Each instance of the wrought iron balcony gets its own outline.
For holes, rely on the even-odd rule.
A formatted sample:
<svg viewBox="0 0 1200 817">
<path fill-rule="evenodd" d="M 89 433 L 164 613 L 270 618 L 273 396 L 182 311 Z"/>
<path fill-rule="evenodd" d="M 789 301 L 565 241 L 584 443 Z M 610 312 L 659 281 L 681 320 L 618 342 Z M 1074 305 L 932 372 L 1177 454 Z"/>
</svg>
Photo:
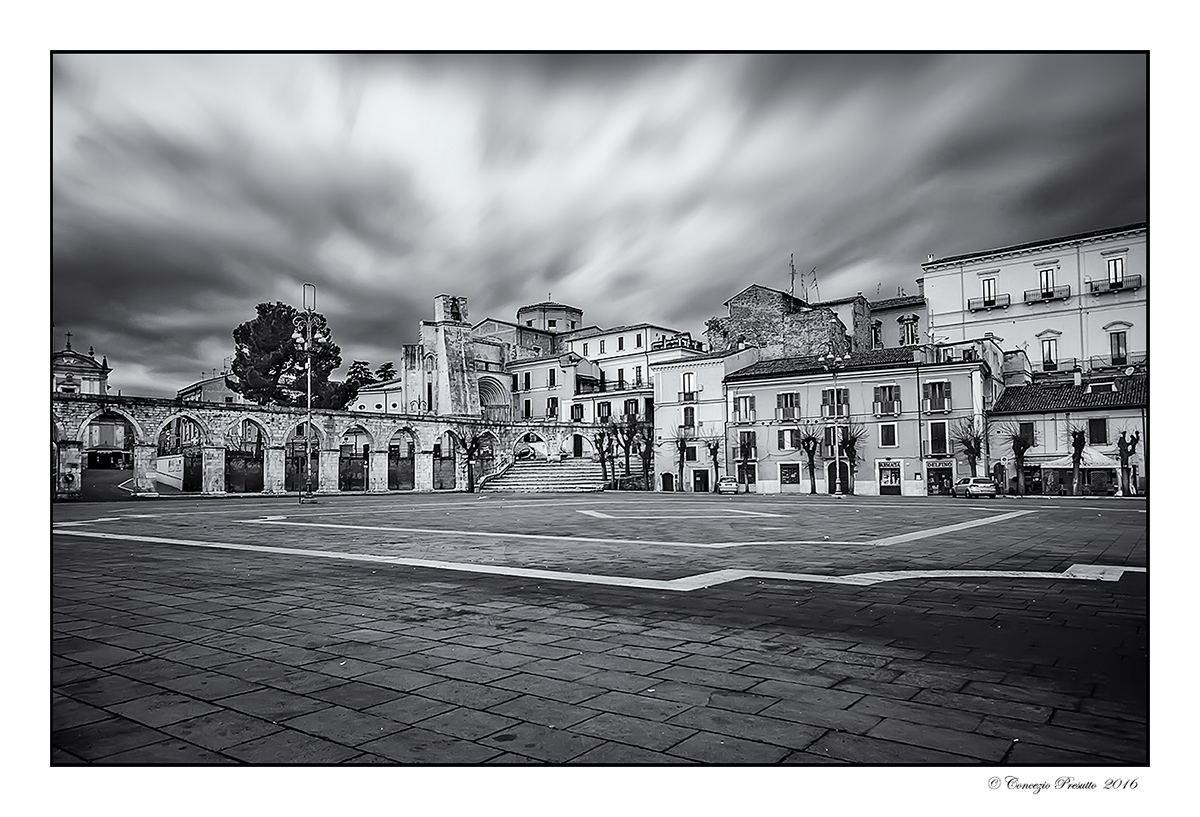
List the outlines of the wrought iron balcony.
<svg viewBox="0 0 1200 817">
<path fill-rule="evenodd" d="M 799 406 L 785 406 L 783 407 L 777 407 L 775 412 L 777 420 L 796 420 L 802 418 Z"/>
<path fill-rule="evenodd" d="M 678 394 L 678 402 L 695 402 L 697 399 L 697 391 L 680 391 Z"/>
<path fill-rule="evenodd" d="M 1139 273 L 1138 275 L 1126 275 L 1117 281 L 1108 280 L 1092 281 L 1088 281 L 1088 287 L 1089 293 L 1095 295 L 1126 290 L 1130 291 L 1139 289 L 1142 284 L 1142 277 Z"/>
<path fill-rule="evenodd" d="M 822 404 L 821 409 L 821 416 L 825 418 L 842 417 L 849 417 L 849 403 L 840 403 L 838 404 Z"/>
<path fill-rule="evenodd" d="M 970 311 L 988 310 L 996 308 L 1006 308 L 1010 306 L 1011 298 L 1010 294 L 1002 294 L 989 298 L 984 297 L 968 299 L 968 307 Z"/>
<path fill-rule="evenodd" d="M 677 427 L 679 436 L 695 436 L 696 430 L 694 425 L 681 424 Z"/>
<path fill-rule="evenodd" d="M 928 398 L 923 400 L 923 411 L 928 412 L 950 412 L 952 409 L 952 399 L 948 397 L 936 397 L 934 398 Z"/>
<path fill-rule="evenodd" d="M 741 411 L 735 410 L 733 413 L 733 423 L 741 423 L 754 422 L 756 419 L 756 410 L 753 409 L 745 411 Z"/>
<path fill-rule="evenodd" d="M 739 445 L 733 447 L 733 455 L 735 460 L 752 460 L 757 458 L 757 451 L 756 446 L 743 446 Z"/>
<path fill-rule="evenodd" d="M 897 400 L 892 401 L 877 401 L 873 403 L 874 414 L 878 416 L 901 415 L 901 401 Z"/>
<path fill-rule="evenodd" d="M 1042 288 L 1024 291 L 1024 303 L 1034 303 L 1052 300 L 1065 300 L 1069 299 L 1071 293 L 1071 289 L 1069 285 L 1063 285 L 1050 288 Z"/>
</svg>

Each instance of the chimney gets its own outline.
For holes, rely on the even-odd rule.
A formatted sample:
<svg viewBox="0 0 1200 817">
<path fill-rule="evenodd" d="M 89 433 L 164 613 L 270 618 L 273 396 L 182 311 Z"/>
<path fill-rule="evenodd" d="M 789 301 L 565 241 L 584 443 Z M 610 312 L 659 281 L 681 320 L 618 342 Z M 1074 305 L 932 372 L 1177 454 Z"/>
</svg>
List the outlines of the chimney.
<svg viewBox="0 0 1200 817">
<path fill-rule="evenodd" d="M 1080 368 L 1076 367 L 1073 371 L 1073 382 L 1074 386 L 1078 387 L 1082 385 L 1082 373 Z"/>
<path fill-rule="evenodd" d="M 918 285 L 919 289 L 919 294 L 923 299 L 924 295 L 924 277 L 915 280 Z"/>
<path fill-rule="evenodd" d="M 934 261 L 934 257 L 935 257 L 933 253 L 929 253 L 931 254 L 928 254 L 928 259 L 927 263 L 931 263 Z"/>
</svg>

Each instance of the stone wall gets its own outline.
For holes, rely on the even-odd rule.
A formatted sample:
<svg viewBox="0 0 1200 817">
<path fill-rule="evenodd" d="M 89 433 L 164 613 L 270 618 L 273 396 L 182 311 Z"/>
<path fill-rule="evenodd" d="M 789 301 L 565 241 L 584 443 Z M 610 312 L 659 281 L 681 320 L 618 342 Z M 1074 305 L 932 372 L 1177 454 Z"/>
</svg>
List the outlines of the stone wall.
<svg viewBox="0 0 1200 817">
<path fill-rule="evenodd" d="M 808 307 L 786 294 L 761 287 L 750 287 L 729 302 L 729 316 L 715 317 L 707 322 L 705 335 L 711 351 L 726 351 L 737 348 L 741 344 L 756 346 L 761 350 L 763 359 L 794 356 L 849 353 L 851 343 L 844 324 L 831 309 L 824 307 Z"/>
</svg>

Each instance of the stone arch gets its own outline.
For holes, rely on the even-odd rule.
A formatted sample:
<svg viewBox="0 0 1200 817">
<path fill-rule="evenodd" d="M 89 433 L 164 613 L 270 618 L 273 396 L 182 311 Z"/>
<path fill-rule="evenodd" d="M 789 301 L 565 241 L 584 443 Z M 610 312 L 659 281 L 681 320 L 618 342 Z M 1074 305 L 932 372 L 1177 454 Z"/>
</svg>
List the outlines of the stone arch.
<svg viewBox="0 0 1200 817">
<path fill-rule="evenodd" d="M 545 459 L 550 452 L 551 436 L 541 429 L 526 428 L 518 429 L 512 444 L 511 454 L 516 459 Z"/>
<path fill-rule="evenodd" d="M 122 416 L 129 422 L 134 432 L 134 439 L 135 443 L 157 442 L 157 430 L 152 440 L 145 439 L 144 428 L 132 414 L 116 406 L 107 406 L 96 410 L 87 415 L 78 427 L 74 439 L 82 441 L 86 439 L 87 430 L 90 424 L 102 415 L 110 413 Z"/>
<path fill-rule="evenodd" d="M 281 443 L 285 445 L 294 438 L 303 438 L 303 434 L 301 430 L 305 425 L 307 421 L 303 418 L 298 418 L 295 421 L 288 423 L 282 436 Z M 327 435 L 320 424 L 314 419 L 310 426 L 314 432 L 318 448 L 323 448 Z"/>
<path fill-rule="evenodd" d="M 187 419 L 195 423 L 200 431 L 202 444 L 212 444 L 215 436 L 208 423 L 200 419 L 199 415 L 191 411 L 175 411 L 166 416 L 156 427 L 151 438 L 145 441 L 157 445 L 161 434 L 171 422 L 180 419 Z"/>
<path fill-rule="evenodd" d="M 338 445 L 340 445 L 346 436 L 352 434 L 360 434 L 366 436 L 367 442 L 371 450 L 376 450 L 376 435 L 368 428 L 368 424 L 362 420 L 352 419 L 343 424 L 336 433 Z"/>
<path fill-rule="evenodd" d="M 581 429 L 576 429 L 562 435 L 561 441 L 558 447 L 559 453 L 566 457 L 596 457 L 596 446 L 587 433 Z"/>
<path fill-rule="evenodd" d="M 225 423 L 221 442 L 225 444 L 227 448 L 237 435 L 232 436 L 230 432 L 246 423 L 251 423 L 257 426 L 262 436 L 262 444 L 264 448 L 275 444 L 272 433 L 266 421 L 254 415 L 244 415 Z"/>
</svg>

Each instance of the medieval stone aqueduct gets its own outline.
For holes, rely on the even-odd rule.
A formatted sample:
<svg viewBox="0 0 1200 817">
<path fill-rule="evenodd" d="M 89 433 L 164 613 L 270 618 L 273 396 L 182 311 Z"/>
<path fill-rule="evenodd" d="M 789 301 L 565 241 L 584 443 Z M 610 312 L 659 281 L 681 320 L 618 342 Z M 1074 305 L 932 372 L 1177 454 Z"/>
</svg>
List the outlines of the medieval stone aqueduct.
<svg viewBox="0 0 1200 817">
<path fill-rule="evenodd" d="M 133 431 L 133 493 L 152 496 L 158 492 L 159 434 L 176 420 L 189 420 L 198 431 L 201 456 L 200 494 L 226 494 L 226 450 L 247 419 L 262 431 L 262 492 L 267 495 L 285 494 L 286 448 L 289 438 L 303 428 L 307 413 L 303 408 L 188 402 L 169 399 L 52 393 L 52 442 L 57 458 L 55 495 L 60 498 L 77 497 L 80 492 L 88 426 L 99 417 L 117 415 L 126 419 Z M 412 490 L 423 493 L 435 490 L 435 453 L 447 436 L 457 439 L 461 428 L 483 428 L 491 438 L 496 472 L 511 464 L 517 447 L 532 434 L 551 455 L 570 455 L 575 434 L 588 438 L 592 427 L 586 424 L 530 421 L 515 423 L 490 422 L 477 417 L 369 413 L 313 409 L 318 468 L 317 493 L 339 493 L 338 471 L 343 437 L 352 432 L 368 444 L 365 492 L 388 493 L 388 445 L 399 433 L 412 442 Z M 469 464 L 460 452 L 453 460 L 455 490 L 465 489 Z"/>
</svg>

